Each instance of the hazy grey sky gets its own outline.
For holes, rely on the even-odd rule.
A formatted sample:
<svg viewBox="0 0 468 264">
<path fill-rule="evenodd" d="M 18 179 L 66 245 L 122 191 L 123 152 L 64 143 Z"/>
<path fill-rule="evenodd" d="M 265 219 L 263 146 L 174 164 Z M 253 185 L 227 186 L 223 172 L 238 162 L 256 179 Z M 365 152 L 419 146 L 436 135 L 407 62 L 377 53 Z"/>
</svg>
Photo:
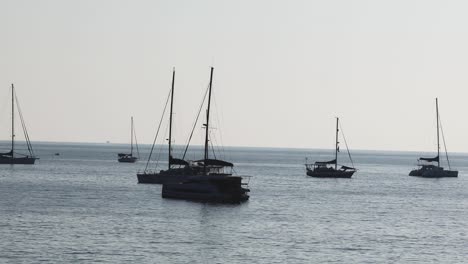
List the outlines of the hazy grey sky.
<svg viewBox="0 0 468 264">
<path fill-rule="evenodd" d="M 468 1 L 430 1 L 426 0 L 360 1 L 337 0 L 325 1 L 225 1 L 219 0 L 205 1 L 41 0 L 0 0 L 0 110 L 1 140 L 9 137 L 9 84 L 15 82 L 32 141 L 129 142 L 129 116 L 134 115 L 139 142 L 151 143 L 170 86 L 172 66 L 176 66 L 176 143 L 183 143 L 187 137 L 203 93 L 208 83 L 210 65 L 215 66 L 214 91 L 220 124 L 216 124 L 225 145 L 249 146 L 333 148 L 334 117 L 340 115 L 351 149 L 435 150 L 435 97 L 439 97 L 441 114 L 449 150 L 468 151 L 468 124 L 465 120 L 468 80 Z M 194 143 L 202 143 L 200 135 Z"/>
</svg>

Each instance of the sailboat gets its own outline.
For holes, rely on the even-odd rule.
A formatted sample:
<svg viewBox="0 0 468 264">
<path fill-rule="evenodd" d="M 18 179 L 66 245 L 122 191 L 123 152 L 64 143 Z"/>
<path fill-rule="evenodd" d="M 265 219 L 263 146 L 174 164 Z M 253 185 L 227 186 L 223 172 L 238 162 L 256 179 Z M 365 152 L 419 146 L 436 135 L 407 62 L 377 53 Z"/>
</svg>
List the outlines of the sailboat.
<svg viewBox="0 0 468 264">
<path fill-rule="evenodd" d="M 15 152 L 15 124 L 14 120 L 15 114 L 15 100 L 18 104 L 18 100 L 15 93 L 14 84 L 12 84 L 11 87 L 12 92 L 12 96 L 11 121 L 12 119 L 11 126 L 11 151 L 4 153 L 0 153 L 0 164 L 22 164 L 31 165 L 35 163 L 36 158 L 32 147 L 23 117 L 21 110 L 18 105 L 18 110 L 22 126 L 23 131 L 25 136 L 26 144 L 28 149 L 29 155 L 21 154 Z"/>
<path fill-rule="evenodd" d="M 168 169 L 157 172 L 147 170 L 150 162 L 151 154 L 149 155 L 147 163 L 144 171 L 137 174 L 138 183 L 151 184 L 161 184 L 166 182 L 175 181 L 175 182 L 187 179 L 187 175 L 197 174 L 191 166 L 189 166 L 189 162 L 182 159 L 173 158 L 172 153 L 172 123 L 174 95 L 175 77 L 175 69 L 173 69 L 171 90 L 170 95 L 170 100 L 169 128 L 168 149 Z M 155 145 L 154 141 L 152 148 L 153 149 Z"/>
<path fill-rule="evenodd" d="M 145 169 L 142 173 L 137 173 L 138 183 L 163 184 L 162 191 L 162 198 L 169 198 L 190 200 L 208 202 L 237 203 L 245 201 L 249 199 L 249 189 L 243 187 L 248 185 L 242 182 L 243 177 L 237 176 L 232 176 L 232 172 L 226 172 L 234 167 L 233 163 L 221 160 L 209 158 L 208 150 L 209 134 L 209 122 L 213 68 L 211 68 L 206 121 L 203 125 L 205 128 L 205 136 L 204 159 L 192 161 L 188 161 L 184 160 L 185 154 L 181 159 L 172 157 L 172 119 L 174 96 L 175 70 L 173 70 L 172 83 L 170 95 L 170 104 L 168 150 L 168 169 L 157 172 L 147 170 L 151 155 L 151 151 Z M 152 149 L 157 141 L 155 140 Z"/>
<path fill-rule="evenodd" d="M 244 188 L 247 184 L 242 183 L 243 177 L 239 176 L 234 176 L 230 173 L 225 171 L 226 168 L 233 168 L 233 164 L 226 161 L 215 159 L 210 159 L 209 154 L 209 128 L 211 99 L 213 74 L 214 68 L 211 66 L 208 97 L 208 101 L 206 113 L 205 133 L 204 158 L 189 165 L 190 171 L 185 175 L 186 179 L 178 182 L 170 181 L 163 182 L 162 193 L 162 198 L 180 199 L 205 202 L 234 203 L 246 202 L 249 198 L 249 188 Z"/>
<path fill-rule="evenodd" d="M 118 153 L 118 160 L 119 162 L 128 163 L 132 163 L 136 162 L 139 157 L 139 153 L 138 146 L 136 139 L 136 135 L 134 135 L 134 126 L 133 117 L 131 117 L 131 149 L 130 153 Z M 133 140 L 135 137 L 135 143 L 137 150 L 138 156 L 133 156 Z"/>
<path fill-rule="evenodd" d="M 311 165 L 306 162 L 305 167 L 306 165 L 306 174 L 311 177 L 328 178 L 351 178 L 356 171 L 355 167 L 350 167 L 342 165 L 338 169 L 338 161 L 339 143 L 338 139 L 339 127 L 339 119 L 337 116 L 336 121 L 336 129 L 335 152 L 335 159 L 328 161 L 317 161 Z M 349 157 L 352 164 L 352 159 L 348 148 L 346 143 L 347 148 Z"/>
<path fill-rule="evenodd" d="M 437 156 L 432 158 L 428 158 L 420 157 L 417 164 L 420 168 L 412 170 L 409 174 L 409 176 L 415 176 L 431 178 L 450 177 L 458 177 L 458 171 L 451 170 L 450 163 L 447 152 L 447 149 L 445 145 L 445 139 L 443 136 L 444 142 L 445 152 L 449 170 L 445 170 L 444 168 L 440 166 L 440 142 L 439 138 L 440 124 L 440 120 L 438 106 L 438 100 L 436 97 L 436 116 L 437 122 L 436 120 L 437 126 Z M 437 161 L 437 166 L 432 164 Z M 442 131 L 442 137 L 443 135 L 443 129 Z"/>
</svg>

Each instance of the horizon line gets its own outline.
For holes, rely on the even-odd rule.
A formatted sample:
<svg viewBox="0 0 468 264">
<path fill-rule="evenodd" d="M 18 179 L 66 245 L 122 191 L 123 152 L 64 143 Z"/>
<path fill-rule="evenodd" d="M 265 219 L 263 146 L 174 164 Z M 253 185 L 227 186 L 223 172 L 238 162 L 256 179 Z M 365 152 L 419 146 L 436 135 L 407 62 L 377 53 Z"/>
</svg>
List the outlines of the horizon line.
<svg viewBox="0 0 468 264">
<path fill-rule="evenodd" d="M 274 149 L 309 150 L 334 150 L 331 148 L 324 148 L 302 147 L 291 147 L 279 146 L 281 147 L 275 146 L 246 146 L 230 145 L 226 145 L 223 147 L 240 148 L 247 148 Z M 105 145 L 109 144 L 116 145 L 131 145 L 128 143 L 110 142 L 98 142 L 78 141 L 72 142 L 74 141 L 53 141 L 41 140 L 31 141 L 31 142 L 40 143 L 65 144 L 78 144 L 101 145 Z M 377 149 L 363 149 L 358 148 L 349 150 L 352 152 L 354 151 L 371 152 L 397 152 L 420 153 L 432 153 L 432 152 L 436 153 L 436 151 L 412 150 L 399 150 Z M 461 154 L 468 154 L 468 152 L 460 152 L 454 151 L 448 153 Z M 152 146 L 152 144 L 142 143 L 138 145 Z M 10 142 L 12 141 L 2 139 L 0 142 Z M 202 147 L 204 146 L 195 144 L 191 146 Z M 25 142 L 25 140 L 16 140 L 16 142 Z M 175 144 L 175 146 L 183 146 L 185 145 Z M 162 144 L 155 144 L 158 145 L 164 145 Z"/>
</svg>

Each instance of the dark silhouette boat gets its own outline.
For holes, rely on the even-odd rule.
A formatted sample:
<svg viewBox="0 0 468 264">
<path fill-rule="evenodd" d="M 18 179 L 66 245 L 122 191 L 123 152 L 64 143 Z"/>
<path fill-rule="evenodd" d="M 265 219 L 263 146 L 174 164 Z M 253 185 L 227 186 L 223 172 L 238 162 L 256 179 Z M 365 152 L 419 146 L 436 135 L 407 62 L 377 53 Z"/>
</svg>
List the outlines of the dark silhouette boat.
<svg viewBox="0 0 468 264">
<path fill-rule="evenodd" d="M 178 182 L 186 179 L 190 176 L 194 176 L 199 174 L 199 168 L 190 164 L 186 161 L 182 159 L 172 158 L 172 125 L 173 109 L 175 78 L 175 70 L 174 68 L 172 78 L 172 82 L 170 94 L 170 100 L 169 128 L 168 149 L 168 170 L 160 170 L 159 172 L 148 170 L 148 168 L 156 141 L 156 139 L 159 129 L 157 133 L 150 152 L 146 166 L 143 172 L 137 174 L 138 183 L 149 184 L 162 184 L 168 182 Z"/>
<path fill-rule="evenodd" d="M 209 158 L 209 130 L 211 95 L 212 89 L 213 67 L 211 67 L 206 116 L 205 134 L 204 159 L 187 164 L 184 168 L 188 173 L 179 175 L 179 178 L 186 178 L 178 181 L 164 181 L 162 189 L 162 197 L 165 198 L 179 199 L 204 202 L 229 203 L 240 203 L 249 200 L 249 188 L 244 188 L 247 184 L 242 183 L 243 178 L 239 176 L 233 176 L 231 172 L 226 172 L 227 169 L 232 169 L 234 165 L 229 162 L 221 160 Z"/>
<path fill-rule="evenodd" d="M 131 149 L 130 153 L 118 153 L 118 161 L 122 163 L 134 163 L 138 160 L 139 156 L 138 144 L 136 138 L 134 127 L 133 117 L 131 117 Z M 138 156 L 134 156 L 133 153 L 133 140 L 135 137 L 135 143 L 137 150 Z"/>
<path fill-rule="evenodd" d="M 0 153 L 0 164 L 21 164 L 30 165 L 34 164 L 36 159 L 39 159 L 35 155 L 32 147 L 23 117 L 15 92 L 14 86 L 12 83 L 11 87 L 12 91 L 12 101 L 11 99 L 12 104 L 11 113 L 12 113 L 11 118 L 12 122 L 11 123 L 11 151 L 4 153 Z M 15 152 L 15 124 L 14 120 L 15 114 L 15 100 L 18 106 L 18 111 L 20 118 L 26 142 L 26 145 L 28 149 L 29 155 L 18 153 Z"/>
<path fill-rule="evenodd" d="M 418 160 L 418 164 L 419 168 L 414 170 L 410 171 L 409 176 L 414 176 L 430 178 L 453 177 L 458 177 L 458 171 L 454 170 L 451 170 L 450 162 L 448 156 L 447 149 L 445 143 L 445 139 L 442 128 L 440 125 L 440 119 L 438 107 L 438 100 L 436 97 L 436 116 L 437 122 L 436 120 L 437 126 L 437 156 L 432 158 L 428 158 L 420 157 Z M 439 132 L 442 131 L 444 145 L 447 162 L 449 170 L 447 170 L 440 166 L 440 142 L 439 137 L 440 139 Z M 434 165 L 435 161 L 438 165 Z"/>
<path fill-rule="evenodd" d="M 306 165 L 306 173 L 308 176 L 320 178 L 351 178 L 356 171 L 355 167 L 350 167 L 342 165 L 338 169 L 338 161 L 339 143 L 338 139 L 339 127 L 339 118 L 336 118 L 336 130 L 335 153 L 335 159 L 328 161 L 316 161 L 315 163 L 309 164 L 306 162 L 305 167 Z M 349 157 L 352 164 L 352 159 L 348 148 L 346 143 L 346 145 Z"/>
<path fill-rule="evenodd" d="M 138 159 L 139 158 L 135 156 L 134 157 L 132 153 L 128 154 L 124 153 L 118 153 L 118 162 L 125 163 L 135 163 Z"/>
<path fill-rule="evenodd" d="M 179 183 L 169 183 L 163 184 L 162 191 L 162 198 L 168 198 L 205 202 L 222 203 L 239 203 L 247 201 L 250 198 L 248 194 L 249 190 L 243 187 L 242 177 L 235 176 L 221 177 L 218 175 L 203 175 L 205 176 L 194 177 Z"/>
</svg>

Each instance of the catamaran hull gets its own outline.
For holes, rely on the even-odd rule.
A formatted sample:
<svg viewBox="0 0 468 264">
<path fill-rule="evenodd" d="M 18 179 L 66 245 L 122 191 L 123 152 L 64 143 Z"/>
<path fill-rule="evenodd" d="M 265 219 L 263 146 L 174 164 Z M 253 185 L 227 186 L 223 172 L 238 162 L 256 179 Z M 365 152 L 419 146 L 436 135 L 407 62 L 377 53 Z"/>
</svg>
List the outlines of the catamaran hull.
<svg viewBox="0 0 468 264">
<path fill-rule="evenodd" d="M 322 172 L 318 172 L 310 170 L 307 170 L 307 175 L 312 177 L 321 178 L 351 178 L 355 171 L 338 171 Z"/>
<path fill-rule="evenodd" d="M 433 178 L 452 177 L 458 177 L 458 171 L 438 170 L 430 171 L 412 170 L 409 174 L 409 176 L 413 176 L 429 178 Z"/>
<path fill-rule="evenodd" d="M 147 174 L 141 173 L 143 174 L 137 174 L 138 182 L 138 183 L 145 184 L 156 184 L 175 183 L 185 181 L 187 180 L 191 177 L 193 177 L 193 175 L 177 175 L 157 174 Z"/>
<path fill-rule="evenodd" d="M 35 162 L 36 158 L 27 157 L 13 158 L 6 158 L 2 157 L 1 159 L 0 157 L 0 164 L 16 164 L 29 165 L 33 165 Z"/>
<path fill-rule="evenodd" d="M 227 203 L 241 203 L 246 201 L 250 198 L 248 194 L 249 190 L 241 187 L 241 179 L 234 179 L 234 181 L 228 178 L 214 180 L 206 180 L 190 182 L 163 184 L 162 191 L 162 198 L 178 199 L 183 200 L 188 200 L 198 202 Z"/>
<path fill-rule="evenodd" d="M 245 194 L 239 195 L 222 195 L 204 194 L 190 193 L 188 194 L 184 192 L 172 191 L 167 189 L 166 185 L 163 185 L 162 198 L 165 198 L 183 200 L 200 202 L 221 203 L 241 203 L 247 201 L 249 198 L 249 196 Z"/>
</svg>

